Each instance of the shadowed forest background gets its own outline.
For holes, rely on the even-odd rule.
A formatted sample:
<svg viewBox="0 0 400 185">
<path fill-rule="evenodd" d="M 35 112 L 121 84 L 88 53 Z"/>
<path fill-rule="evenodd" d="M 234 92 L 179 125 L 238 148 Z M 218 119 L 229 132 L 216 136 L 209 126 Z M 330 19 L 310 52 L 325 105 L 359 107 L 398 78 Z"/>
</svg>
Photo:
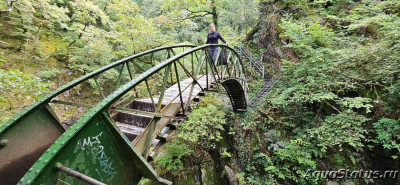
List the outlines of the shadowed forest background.
<svg viewBox="0 0 400 185">
<path fill-rule="evenodd" d="M 268 73 L 281 76 L 279 83 L 256 107 L 243 114 L 232 113 L 224 103 L 211 94 L 205 97 L 176 132 L 175 138 L 167 143 L 163 152 L 152 164 L 161 176 L 178 184 L 337 184 L 345 185 L 358 184 L 400 184 L 400 179 L 343 179 L 304 178 L 306 171 L 347 169 L 384 170 L 400 170 L 399 158 L 400 146 L 400 82 L 399 78 L 400 62 L 400 0 L 379 1 L 375 0 L 179 0 L 103 0 L 90 1 L 48 0 L 2 0 L 0 4 L 0 124 L 4 122 L 45 94 L 72 80 L 119 59 L 156 47 L 183 43 L 201 45 L 205 43 L 209 24 L 215 23 L 218 31 L 232 47 L 243 45 L 262 61 Z M 263 83 L 245 59 L 251 93 L 256 93 Z M 101 83 L 118 77 L 118 73 L 109 72 Z M 137 63 L 142 68 L 149 68 L 151 64 Z M 67 96 L 83 97 L 78 91 Z M 152 184 L 147 180 L 143 180 L 142 184 Z M 92 88 L 95 84 L 87 84 L 87 88 Z"/>
</svg>

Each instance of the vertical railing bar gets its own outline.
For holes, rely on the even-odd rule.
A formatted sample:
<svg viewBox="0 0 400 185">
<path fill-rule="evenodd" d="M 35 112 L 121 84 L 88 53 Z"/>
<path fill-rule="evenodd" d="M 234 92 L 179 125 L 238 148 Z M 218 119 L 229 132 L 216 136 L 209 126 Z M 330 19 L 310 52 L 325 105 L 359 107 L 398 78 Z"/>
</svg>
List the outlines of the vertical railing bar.
<svg viewBox="0 0 400 185">
<path fill-rule="evenodd" d="M 234 59 L 233 60 L 234 56 L 232 59 L 233 63 L 232 68 L 231 75 L 234 75 L 236 78 L 236 58 Z"/>
<path fill-rule="evenodd" d="M 264 80 L 265 73 L 264 69 L 265 71 L 265 66 L 263 64 L 262 69 L 262 77 Z"/>
<path fill-rule="evenodd" d="M 218 63 L 219 55 L 220 55 L 222 48 L 221 49 L 221 50 L 218 50 L 216 61 L 213 61 L 213 60 L 211 57 L 209 61 L 210 63 L 210 69 L 213 74 L 214 75 L 217 74 L 218 79 L 220 79 L 220 75 L 219 77 L 218 72 L 216 67 L 216 63 Z M 214 77 L 214 79 L 216 82 L 217 84 L 217 80 L 215 76 Z M 215 69 L 215 73 L 216 74 L 214 74 L 214 71 Z"/>
<path fill-rule="evenodd" d="M 253 57 L 252 53 L 250 53 L 250 69 L 252 67 L 252 63 Z"/>
<path fill-rule="evenodd" d="M 168 80 L 168 76 L 170 72 L 171 67 L 171 63 L 170 65 L 168 65 L 165 71 L 165 76 L 164 76 L 162 89 L 160 93 L 159 100 L 158 98 L 158 103 L 156 112 L 160 112 L 159 111 L 161 108 L 161 106 L 163 99 L 166 87 L 167 82 Z"/>
<path fill-rule="evenodd" d="M 129 64 L 129 62 L 126 62 L 126 64 L 131 81 L 133 79 L 133 75 L 132 70 Z M 133 88 L 135 92 L 136 98 L 137 98 L 141 97 L 139 96 L 139 92 L 137 91 L 136 86 Z"/>
<path fill-rule="evenodd" d="M 170 80 L 171 80 L 171 85 L 175 84 L 173 82 L 172 70 L 170 71 Z M 168 49 L 168 58 L 170 58 L 171 57 L 171 54 L 173 52 L 173 49 Z M 171 52 L 172 51 L 172 52 Z"/>
<path fill-rule="evenodd" d="M 242 43 L 240 46 L 240 57 L 242 57 Z"/>
<path fill-rule="evenodd" d="M 179 93 L 181 104 L 182 109 L 182 113 L 185 114 L 184 104 L 182 96 L 183 91 L 182 93 L 180 83 L 177 67 L 176 64 L 176 62 L 174 62 L 174 66 L 176 75 L 176 78 L 178 86 Z"/>
<path fill-rule="evenodd" d="M 105 96 L 102 91 L 99 83 L 97 80 L 97 78 L 93 78 L 93 79 L 95 82 L 97 88 L 101 97 L 104 98 Z"/>
<path fill-rule="evenodd" d="M 145 79 L 145 83 L 148 91 L 149 93 L 149 95 L 151 99 L 152 103 L 154 107 L 154 111 L 156 111 L 157 108 L 153 98 L 152 95 L 151 90 L 148 83 L 147 79 Z"/>
<path fill-rule="evenodd" d="M 231 59 L 231 51 L 228 55 L 227 60 L 226 71 L 227 69 L 228 76 L 232 76 L 231 75 L 229 72 L 229 62 Z"/>
<path fill-rule="evenodd" d="M 198 71 L 197 73 L 201 72 L 202 69 L 201 68 L 203 64 L 204 60 L 203 58 L 202 60 L 202 56 L 204 59 L 203 54 L 203 50 L 200 50 L 200 57 L 197 56 L 197 53 L 195 53 L 195 55 L 197 59 L 198 63 L 197 62 L 197 67 L 195 72 Z"/>
<path fill-rule="evenodd" d="M 118 89 L 118 87 L 120 84 L 121 79 L 123 70 L 125 65 L 123 64 L 122 63 L 120 70 L 119 69 L 119 74 L 116 85 L 116 89 Z"/>
<path fill-rule="evenodd" d="M 206 89 L 209 90 L 209 86 L 208 71 L 208 55 L 210 55 L 206 52 L 205 51 L 206 55 L 205 53 L 206 59 L 205 71 L 206 77 Z"/>
<path fill-rule="evenodd" d="M 193 53 L 191 53 L 191 62 L 192 74 L 194 74 L 194 62 L 193 59 L 194 61 L 193 54 Z"/>
<path fill-rule="evenodd" d="M 152 66 L 156 65 L 154 63 L 154 53 L 151 53 L 151 62 Z"/>
<path fill-rule="evenodd" d="M 217 89 L 219 92 L 219 88 L 217 78 L 216 80 L 214 72 L 211 66 L 212 65 L 211 62 L 213 62 L 212 58 L 208 57 L 207 56 L 207 60 L 210 64 L 208 65 L 210 65 L 210 69 L 213 77 L 214 78 Z M 207 72 L 207 76 L 208 78 L 208 74 Z M 207 80 L 207 84 L 208 86 L 208 82 Z M 207 66 L 206 69 L 207 71 Z"/>
<path fill-rule="evenodd" d="M 129 65 L 129 62 L 126 62 L 126 64 L 131 81 L 133 78 L 133 76 L 131 68 Z"/>
<path fill-rule="evenodd" d="M 211 63 L 210 63 L 210 67 L 211 71 L 213 69 L 215 70 L 215 74 L 216 74 L 219 80 L 221 80 L 220 76 L 219 76 L 217 67 L 216 67 L 218 63 L 219 62 L 222 62 L 220 61 L 219 60 L 219 57 L 223 48 L 221 47 L 220 51 L 219 49 L 218 51 L 216 61 L 210 60 L 214 63 L 212 63 L 213 64 L 212 67 L 214 68 L 211 68 Z M 215 76 L 214 79 L 216 80 Z"/>
<path fill-rule="evenodd" d="M 238 77 L 240 78 L 243 73 L 243 69 L 240 64 L 239 61 L 239 60 L 238 58 L 236 63 L 238 70 L 239 68 L 238 73 Z"/>
<path fill-rule="evenodd" d="M 195 53 L 196 59 L 197 57 L 197 63 L 198 61 L 196 69 L 193 74 L 193 77 L 196 78 L 197 78 L 198 74 L 201 70 L 201 66 L 202 66 L 206 58 L 206 56 L 204 56 L 204 59 L 202 59 L 203 51 L 202 49 L 200 52 L 200 59 L 199 61 L 199 56 L 198 58 L 196 51 Z M 194 86 L 194 82 L 193 80 L 192 84 L 189 94 L 187 102 L 185 109 L 186 110 L 188 110 L 190 100 L 193 92 Z M 204 90 L 200 85 L 199 83 L 199 85 L 203 92 Z M 192 70 L 194 69 L 194 65 L 192 65 Z M 206 75 L 208 75 L 207 73 Z"/>
</svg>

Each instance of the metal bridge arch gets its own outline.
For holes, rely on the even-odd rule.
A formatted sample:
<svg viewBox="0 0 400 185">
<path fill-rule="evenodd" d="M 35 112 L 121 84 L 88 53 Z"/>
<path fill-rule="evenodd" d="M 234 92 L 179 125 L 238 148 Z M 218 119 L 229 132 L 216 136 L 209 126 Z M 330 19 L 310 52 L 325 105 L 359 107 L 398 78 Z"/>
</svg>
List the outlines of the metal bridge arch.
<svg viewBox="0 0 400 185">
<path fill-rule="evenodd" d="M 233 110 L 242 111 L 246 110 L 247 84 L 243 65 L 238 54 L 231 48 L 224 45 L 206 45 L 195 47 L 188 45 L 180 45 L 153 49 L 118 61 L 82 77 L 60 88 L 23 111 L 15 117 L 0 127 L 0 139 L 4 144 L 0 148 L 0 156 L 5 161 L 12 164 L 19 163 L 15 161 L 6 161 L 11 155 L 20 155 L 19 160 L 28 159 L 28 163 L 22 179 L 20 179 L 19 184 L 55 184 L 61 179 L 68 179 L 63 174 L 60 166 L 64 165 L 76 169 L 80 166 L 80 171 L 85 170 L 77 162 L 76 156 L 81 156 L 80 160 L 86 160 L 87 164 L 85 174 L 105 183 L 116 184 L 136 184 L 143 176 L 164 183 L 169 183 L 160 178 L 146 161 L 150 148 L 151 142 L 158 136 L 168 120 L 176 114 L 176 110 L 171 112 L 169 108 L 176 107 L 184 113 L 188 105 L 195 87 L 205 90 L 211 90 L 211 86 L 215 86 L 216 91 L 225 91 L 231 99 Z M 93 77 L 99 89 L 99 94 L 104 97 L 100 102 L 93 106 L 71 126 L 67 129 L 60 126 L 60 122 L 48 103 L 74 104 L 70 102 L 52 100 L 55 96 Z M 137 111 L 133 114 L 146 114 L 150 120 L 145 129 L 133 140 L 128 139 L 113 119 L 113 115 L 129 110 L 117 107 L 128 98 L 127 94 L 141 84 L 147 89 L 152 103 L 153 111 Z M 131 80 L 107 96 L 105 95 L 94 77 L 116 66 L 120 66 L 119 72 L 118 85 L 125 65 Z M 139 57 L 167 49 L 167 59 L 134 78 L 128 62 Z M 83 142 L 96 138 L 96 143 L 92 142 L 90 146 L 97 146 L 97 151 L 102 147 L 101 156 L 110 158 L 104 161 L 114 160 L 115 163 L 106 164 L 110 167 L 102 170 L 108 173 L 99 172 L 98 163 L 91 163 L 87 160 L 91 157 L 96 161 L 99 157 L 91 153 L 85 153 L 85 147 Z M 207 55 L 207 47 L 217 47 L 227 50 L 227 65 L 215 65 Z M 162 71 L 161 91 L 157 98 L 153 98 L 151 84 L 152 76 Z M 175 97 L 171 97 L 168 103 L 163 103 L 166 87 L 176 82 L 179 92 Z M 39 147 L 35 147 L 34 141 L 37 133 L 33 131 L 35 127 L 42 128 L 40 137 L 44 137 L 49 140 Z M 192 80 L 186 87 L 181 87 L 179 70 Z M 17 152 L 19 148 L 29 148 L 38 154 L 32 157 L 22 152 Z M 10 164 L 0 163 L 0 172 L 10 171 Z M 186 47 L 192 48 L 177 55 L 173 49 Z M 185 67 L 185 60 L 191 56 L 190 65 Z M 27 133 L 25 140 L 18 138 L 21 133 Z M 114 174 L 124 174 L 124 178 L 116 178 Z M 112 157 L 106 152 L 115 152 Z M 82 104 L 76 104 L 73 106 L 87 106 Z M 137 89 L 135 91 L 138 99 L 139 98 Z M 184 92 L 189 92 L 186 98 Z M 71 182 L 79 181 L 74 178 Z M 172 83 L 168 83 L 170 77 Z M 186 104 L 183 98 L 187 99 Z M 198 64 L 194 65 L 195 60 Z M 204 78 L 206 82 L 204 87 Z"/>
</svg>

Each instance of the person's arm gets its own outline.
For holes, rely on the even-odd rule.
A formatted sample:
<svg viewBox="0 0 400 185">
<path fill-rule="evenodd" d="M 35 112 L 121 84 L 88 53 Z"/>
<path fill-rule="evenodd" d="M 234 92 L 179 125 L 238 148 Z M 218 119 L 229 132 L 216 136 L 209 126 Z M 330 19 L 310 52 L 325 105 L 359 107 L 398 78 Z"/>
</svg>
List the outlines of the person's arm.
<svg viewBox="0 0 400 185">
<path fill-rule="evenodd" d="M 217 36 L 220 40 L 221 38 L 221 42 L 222 40 L 225 44 L 226 42 L 220 34 L 218 32 Z"/>
<path fill-rule="evenodd" d="M 209 35 L 208 33 L 207 38 L 206 44 L 209 44 Z"/>
</svg>

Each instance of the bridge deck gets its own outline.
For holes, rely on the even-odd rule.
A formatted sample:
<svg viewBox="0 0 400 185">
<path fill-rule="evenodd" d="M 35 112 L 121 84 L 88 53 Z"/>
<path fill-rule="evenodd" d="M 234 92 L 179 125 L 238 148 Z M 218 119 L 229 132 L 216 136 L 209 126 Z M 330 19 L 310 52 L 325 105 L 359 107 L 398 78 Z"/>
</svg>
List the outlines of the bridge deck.
<svg viewBox="0 0 400 185">
<path fill-rule="evenodd" d="M 155 121 L 155 115 L 151 113 L 155 111 L 153 101 L 157 105 L 159 95 L 153 96 L 153 100 L 150 98 L 142 98 L 136 99 L 127 105 L 124 110 L 117 110 L 113 118 L 119 128 L 128 138 L 135 145 L 136 149 L 146 157 L 149 154 L 146 149 L 150 143 L 153 144 L 158 142 L 158 140 L 153 140 L 159 136 L 161 132 L 166 126 L 173 116 L 174 118 L 181 109 L 181 106 L 178 83 L 176 83 L 165 90 L 162 102 L 162 108 L 161 112 L 162 116 L 159 120 Z M 196 97 L 202 90 L 197 83 L 193 83 L 193 78 L 187 78 L 179 82 L 182 93 L 182 100 L 184 106 Z M 207 88 L 207 75 L 199 75 L 197 81 L 203 89 Z M 211 75 L 208 75 L 208 81 L 209 85 L 214 81 Z M 150 131 L 154 122 L 155 132 L 150 132 Z M 149 142 L 149 137 L 152 137 L 151 141 Z"/>
<path fill-rule="evenodd" d="M 195 83 L 193 89 L 192 94 L 190 100 L 188 99 L 190 94 L 191 87 L 193 80 L 192 78 L 188 78 L 180 82 L 180 87 L 181 85 L 183 103 L 186 104 L 186 103 L 191 101 L 197 95 L 202 91 L 200 87 L 196 84 Z M 180 103 L 180 101 L 178 83 L 175 83 L 174 85 L 165 90 L 164 96 L 162 102 L 163 105 L 166 105 L 170 103 Z M 205 75 L 201 75 L 203 76 L 198 76 L 198 83 L 203 87 L 201 88 L 205 88 L 207 87 L 206 82 L 207 84 L 207 80 Z M 141 98 L 143 99 L 139 99 L 135 100 L 138 101 L 148 103 L 152 103 L 152 102 L 151 98 Z M 208 80 L 209 86 L 213 80 L 211 75 L 208 76 Z M 158 101 L 158 97 L 154 97 L 153 100 L 154 100 L 156 104 Z"/>
<path fill-rule="evenodd" d="M 29 107 L 4 124 L 0 126 L 0 139 L 8 145 L 1 147 L 0 154 L 1 158 L 6 160 L 0 160 L 0 176 L 9 176 L 14 185 L 20 180 L 20 184 L 56 184 L 60 181 L 72 184 L 80 184 L 79 179 L 67 177 L 68 173 L 60 168 L 75 168 L 90 177 L 108 184 L 137 184 L 142 177 L 146 177 L 156 182 L 163 183 L 169 183 L 159 177 L 145 159 L 153 149 L 151 145 L 157 140 L 163 142 L 167 141 L 168 134 L 166 126 L 172 118 L 182 119 L 176 116 L 180 110 L 188 115 L 188 105 L 202 90 L 210 90 L 215 79 L 209 72 L 221 77 L 215 85 L 219 92 L 234 93 L 230 95 L 233 111 L 237 110 L 235 97 L 243 100 L 247 92 L 244 69 L 239 56 L 233 49 L 224 45 L 216 45 L 192 46 L 181 45 L 157 48 L 124 58 L 83 76 L 57 89 Z M 65 101 L 53 101 L 69 90 L 87 82 L 89 80 L 94 81 L 100 100 L 94 102 L 90 105 L 75 102 L 74 97 L 64 97 Z M 79 111 L 81 107 L 87 107 L 87 111 L 76 120 L 68 129 L 60 126 L 59 115 L 65 113 L 50 106 L 56 104 L 75 106 Z M 130 100 L 148 88 L 148 83 L 154 82 L 152 77 L 157 77 L 163 81 L 163 90 L 159 95 L 155 94 L 150 98 L 138 98 Z M 226 66 L 215 66 L 207 56 L 207 48 L 216 46 L 220 47 L 226 57 L 220 57 L 226 62 Z M 195 85 L 190 77 L 181 81 L 179 85 L 170 83 L 171 87 L 165 88 L 165 83 L 169 76 L 179 76 L 179 73 L 196 76 L 202 74 Z M 111 70 L 119 71 L 118 79 L 114 80 L 115 88 L 106 89 L 110 84 L 100 84 L 99 79 Z M 155 59 L 161 62 L 138 76 L 133 75 L 139 61 L 146 63 L 153 63 Z M 188 70 L 179 62 L 185 59 L 191 60 L 192 66 L 197 66 L 195 70 Z M 44 133 L 46 141 L 40 145 L 36 145 L 38 139 L 36 132 Z M 20 150 L 21 146 L 28 146 L 34 153 Z M 13 160 L 22 166 L 17 168 L 11 168 Z M 128 78 L 127 73 L 131 80 L 121 86 L 122 80 Z M 174 48 L 183 48 L 181 53 L 175 54 Z M 185 73 L 177 68 L 178 63 L 184 69 Z M 243 91 L 237 91 L 239 84 Z M 80 165 L 83 160 L 85 168 Z M 184 47 L 192 48 L 184 51 Z M 127 137 L 120 137 L 124 133 Z M 237 82 L 228 78 L 234 78 Z M 142 82 L 146 83 L 145 88 Z M 16 175 L 11 176 L 10 172 Z M 135 94 L 126 94 L 130 92 Z"/>
</svg>

